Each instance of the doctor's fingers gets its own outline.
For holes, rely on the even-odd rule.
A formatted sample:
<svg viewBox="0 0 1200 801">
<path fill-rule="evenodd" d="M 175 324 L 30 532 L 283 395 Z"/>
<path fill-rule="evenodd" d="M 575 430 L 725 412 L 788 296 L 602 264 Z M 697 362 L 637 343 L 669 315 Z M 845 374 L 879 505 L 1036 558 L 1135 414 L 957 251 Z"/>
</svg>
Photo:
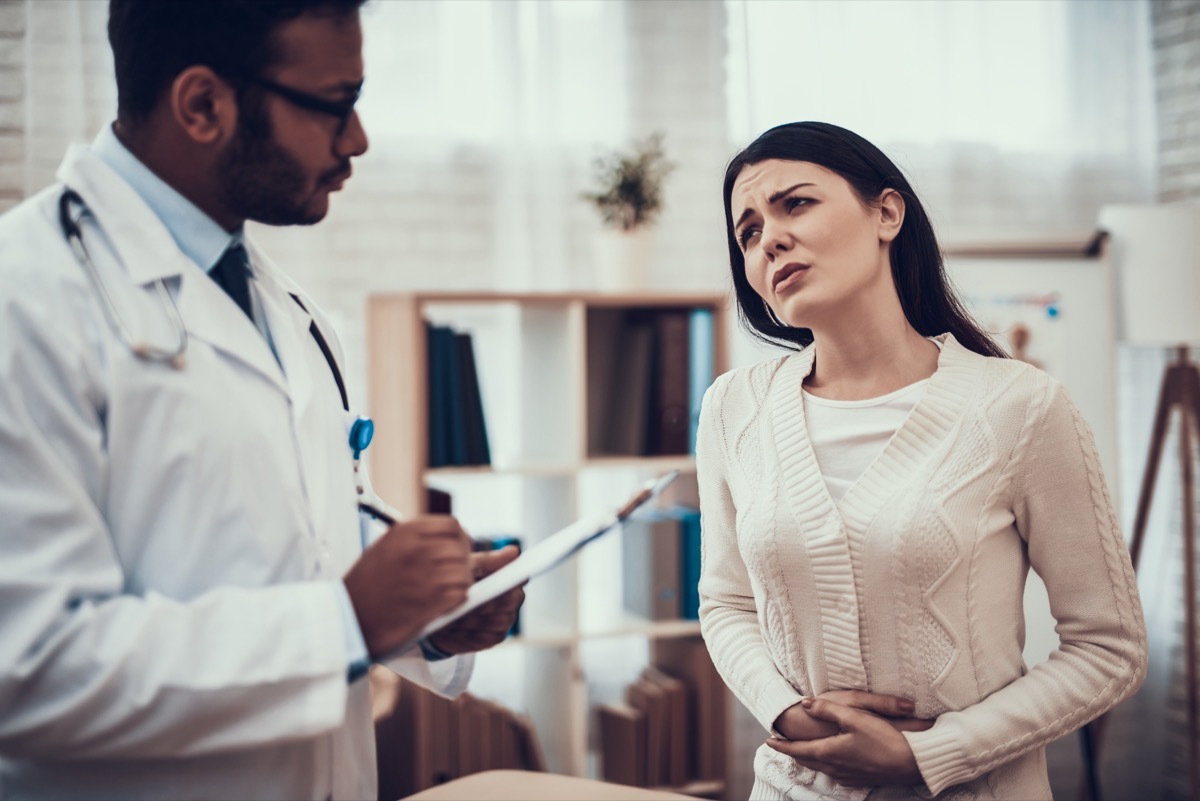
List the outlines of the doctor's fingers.
<svg viewBox="0 0 1200 801">
<path fill-rule="evenodd" d="M 472 544 L 472 540 L 455 517 L 447 515 L 424 515 L 393 525 L 393 530 L 399 529 L 410 532 L 423 539 L 447 539 L 459 542 L 469 551 Z"/>
<path fill-rule="evenodd" d="M 477 611 L 481 617 L 507 618 L 522 605 L 525 598 L 523 587 L 516 587 L 479 606 Z"/>
</svg>

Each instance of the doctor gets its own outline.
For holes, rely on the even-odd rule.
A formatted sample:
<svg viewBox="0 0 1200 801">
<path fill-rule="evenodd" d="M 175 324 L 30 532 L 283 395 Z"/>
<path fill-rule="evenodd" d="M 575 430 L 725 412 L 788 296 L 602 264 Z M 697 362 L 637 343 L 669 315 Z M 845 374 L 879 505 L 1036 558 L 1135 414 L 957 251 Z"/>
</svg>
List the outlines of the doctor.
<svg viewBox="0 0 1200 801">
<path fill-rule="evenodd" d="M 424 624 L 461 601 L 470 582 L 513 559 L 513 551 L 472 557 L 466 535 L 452 518 L 430 516 L 394 526 L 363 553 L 347 430 L 351 417 L 334 332 L 312 301 L 243 234 L 245 219 L 278 225 L 317 223 L 368 142 L 354 107 L 363 78 L 358 0 L 111 0 L 109 28 L 119 95 L 119 118 L 88 147 L 69 152 L 58 174 L 60 182 L 0 218 L 0 798 L 374 798 L 376 776 L 366 665 L 413 640 Z M 518 589 L 412 648 L 394 667 L 450 695 L 465 688 L 472 652 L 501 641 L 523 597 Z"/>
</svg>

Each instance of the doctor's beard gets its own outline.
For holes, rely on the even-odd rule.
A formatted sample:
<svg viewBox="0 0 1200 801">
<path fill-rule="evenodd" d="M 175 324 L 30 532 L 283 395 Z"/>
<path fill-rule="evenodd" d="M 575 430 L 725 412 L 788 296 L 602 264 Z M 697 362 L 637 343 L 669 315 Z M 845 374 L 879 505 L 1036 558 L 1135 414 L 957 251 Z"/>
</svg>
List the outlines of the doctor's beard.
<svg viewBox="0 0 1200 801">
<path fill-rule="evenodd" d="M 235 137 L 219 160 L 217 167 L 221 184 L 221 201 L 226 208 L 239 217 L 274 226 L 315 224 L 325 217 L 328 206 L 310 210 L 308 203 L 316 194 L 308 189 L 308 178 L 301 164 L 276 144 L 271 124 L 259 101 L 243 97 L 239 105 L 240 119 Z M 318 188 L 325 183 L 327 177 L 322 175 Z"/>
</svg>

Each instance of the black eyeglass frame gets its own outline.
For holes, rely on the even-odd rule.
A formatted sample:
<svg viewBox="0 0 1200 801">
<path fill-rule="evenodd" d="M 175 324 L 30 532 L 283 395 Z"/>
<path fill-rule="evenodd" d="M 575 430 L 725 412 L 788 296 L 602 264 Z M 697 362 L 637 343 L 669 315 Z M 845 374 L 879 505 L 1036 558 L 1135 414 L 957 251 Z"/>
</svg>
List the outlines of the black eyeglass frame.
<svg viewBox="0 0 1200 801">
<path fill-rule="evenodd" d="M 297 107 L 336 118 L 339 122 L 336 134 L 339 137 L 343 135 L 355 110 L 355 106 L 361 96 L 363 87 L 360 83 L 356 88 L 352 98 L 347 102 L 336 102 L 260 77 L 245 79 L 247 83 L 276 94 Z"/>
</svg>

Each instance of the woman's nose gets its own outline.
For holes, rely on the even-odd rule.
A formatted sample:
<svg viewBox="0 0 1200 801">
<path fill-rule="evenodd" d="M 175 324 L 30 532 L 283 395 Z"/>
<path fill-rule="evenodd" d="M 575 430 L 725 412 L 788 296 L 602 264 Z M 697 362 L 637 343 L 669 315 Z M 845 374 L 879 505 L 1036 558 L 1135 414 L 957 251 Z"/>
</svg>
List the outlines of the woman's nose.
<svg viewBox="0 0 1200 801">
<path fill-rule="evenodd" d="M 763 233 L 763 249 L 769 261 L 773 261 L 779 255 L 788 251 L 791 246 L 790 237 L 782 226 L 764 226 Z"/>
</svg>

